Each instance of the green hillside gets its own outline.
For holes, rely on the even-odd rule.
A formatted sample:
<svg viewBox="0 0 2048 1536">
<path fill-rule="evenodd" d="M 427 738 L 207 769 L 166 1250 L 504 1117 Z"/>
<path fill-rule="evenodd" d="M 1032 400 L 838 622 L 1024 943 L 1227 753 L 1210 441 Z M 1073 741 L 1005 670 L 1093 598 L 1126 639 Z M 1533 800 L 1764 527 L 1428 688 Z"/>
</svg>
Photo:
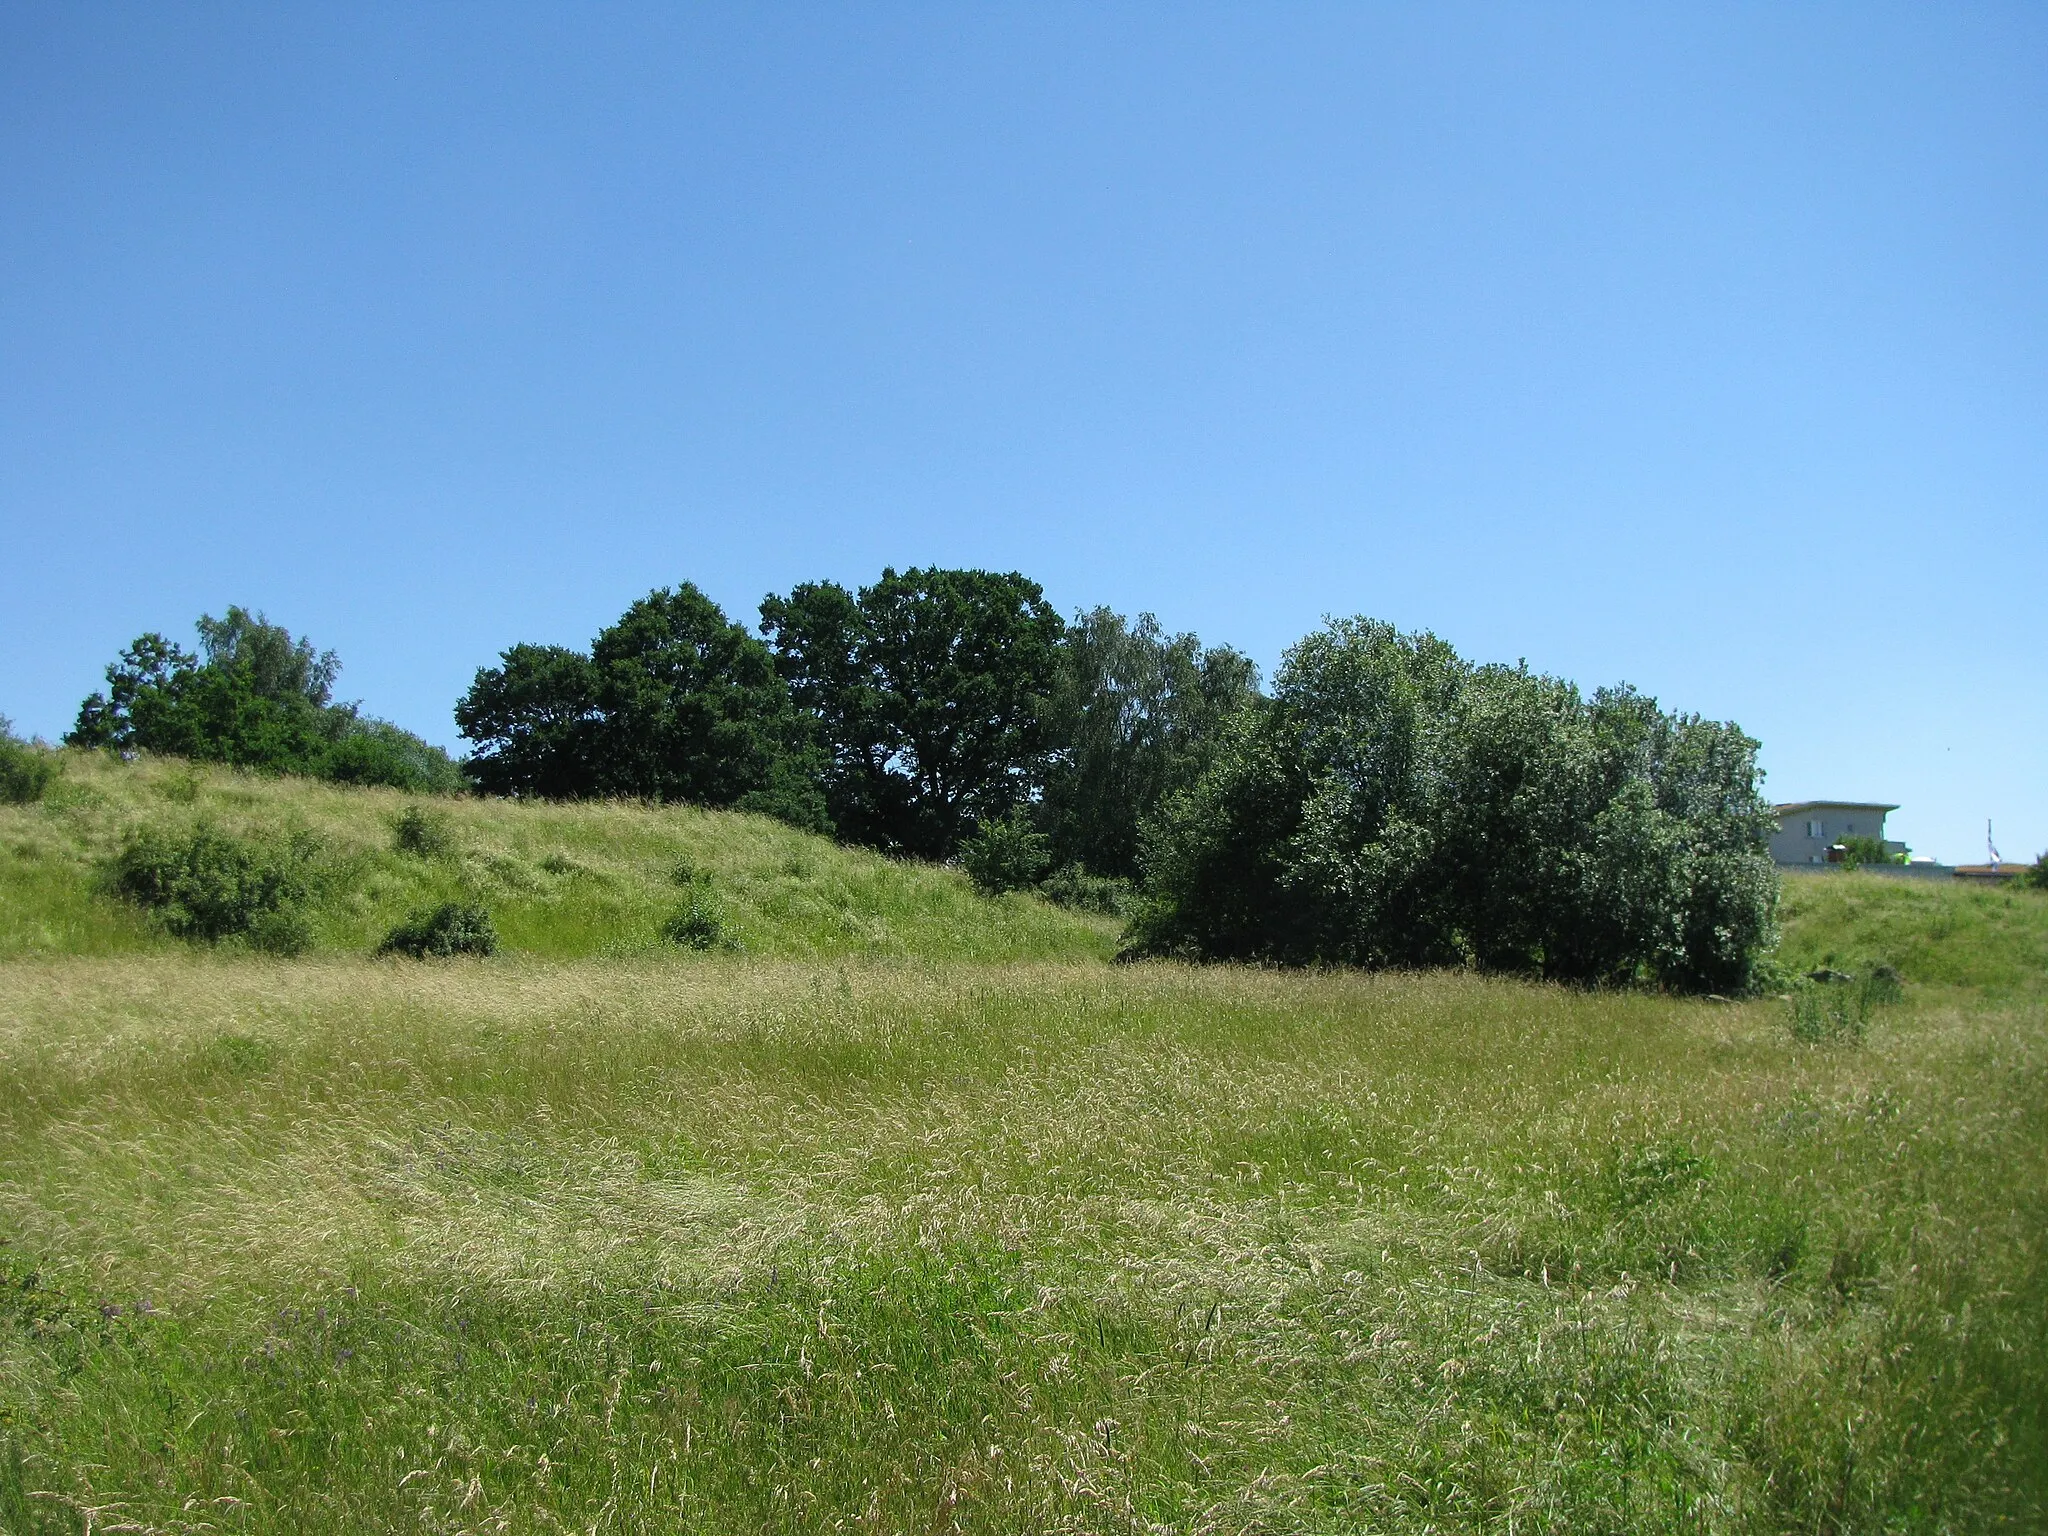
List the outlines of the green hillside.
<svg viewBox="0 0 2048 1536">
<path fill-rule="evenodd" d="M 1909 982 L 1982 987 L 1997 993 L 2048 991 L 2048 893 L 2026 888 L 1984 886 L 1966 882 L 1908 880 L 1863 873 L 1840 875 L 1790 875 L 1785 879 L 1781 907 L 1781 962 L 1800 971 L 1821 965 L 1851 968 L 1876 960 L 1897 966 Z"/>
<path fill-rule="evenodd" d="M 576 804 L 417 797 L 147 758 L 127 765 L 103 754 L 69 752 L 60 781 L 41 804 L 0 807 L 0 956 L 116 953 L 179 948 L 129 905 L 106 894 L 101 870 L 131 830 L 150 827 L 175 835 L 201 824 L 274 843 L 303 832 L 312 837 L 310 917 L 316 951 L 366 952 L 406 915 L 448 900 L 479 902 L 489 910 L 506 949 L 553 958 L 677 951 L 661 937 L 661 923 L 692 895 L 713 905 L 739 949 L 762 956 L 951 959 L 986 962 L 1107 958 L 1118 926 L 1022 896 L 986 900 L 960 872 L 847 849 L 759 816 L 618 802 Z M 429 857 L 397 850 L 394 828 L 407 807 L 422 807 L 446 832 L 448 850 Z"/>
</svg>

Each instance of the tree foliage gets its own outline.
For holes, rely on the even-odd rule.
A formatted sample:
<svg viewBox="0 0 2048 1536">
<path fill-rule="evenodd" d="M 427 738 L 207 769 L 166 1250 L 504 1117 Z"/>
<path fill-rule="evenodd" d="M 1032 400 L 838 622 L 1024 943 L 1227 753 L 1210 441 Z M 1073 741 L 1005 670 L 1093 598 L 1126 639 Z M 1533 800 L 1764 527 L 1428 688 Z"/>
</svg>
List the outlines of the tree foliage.
<svg viewBox="0 0 2048 1536">
<path fill-rule="evenodd" d="M 564 799 L 595 793 L 598 713 L 595 675 L 588 655 L 565 647 L 520 643 L 501 653 L 499 667 L 479 669 L 467 693 L 454 709 L 459 733 L 477 747 L 466 766 L 472 779 L 485 793 Z"/>
<path fill-rule="evenodd" d="M 28 804 L 41 799 L 60 773 L 56 755 L 39 742 L 24 741 L 14 736 L 11 721 L 0 715 L 0 804 Z"/>
<path fill-rule="evenodd" d="M 1097 875 L 1128 879 L 1138 876 L 1139 829 L 1169 795 L 1189 787 L 1204 767 L 1223 722 L 1257 694 L 1258 671 L 1249 658 L 1230 647 L 1204 648 L 1193 634 L 1166 635 L 1150 613 L 1132 622 L 1104 607 L 1080 614 L 1064 633 L 1050 716 L 1050 732 L 1059 745 L 1049 770 L 1039 817 L 1052 839 L 1052 858 L 1061 865 L 1077 864 Z"/>
<path fill-rule="evenodd" d="M 950 858 L 980 822 L 997 820 L 1039 792 L 1049 763 L 1048 702 L 1055 679 L 1063 624 L 1036 584 L 1020 575 L 970 570 L 891 570 L 856 594 L 832 582 L 806 584 L 762 602 L 762 624 L 795 700 L 814 720 L 827 753 L 823 782 L 832 818 L 844 837 L 885 849 L 931 858 Z"/>
<path fill-rule="evenodd" d="M 333 651 L 321 652 L 259 614 L 231 605 L 222 619 L 204 615 L 196 622 L 201 651 L 194 655 L 156 631 L 140 635 L 106 670 L 107 690 L 88 696 L 66 741 L 74 745 L 149 752 L 274 771 L 420 790 L 458 789 L 461 777 L 444 752 L 390 723 L 362 715 L 355 705 L 332 703 L 332 686 L 341 669 Z"/>
<path fill-rule="evenodd" d="M 1840 844 L 1843 854 L 1842 863 L 1851 868 L 1875 864 L 1902 865 L 1909 862 L 1909 854 L 1889 852 L 1882 840 L 1874 836 L 1853 834 L 1844 838 Z"/>
<path fill-rule="evenodd" d="M 1584 697 L 1571 684 L 1516 668 L 1470 665 L 1437 638 L 1357 618 L 1332 624 L 1288 652 L 1272 701 L 1239 709 L 1202 777 L 1170 800 L 1148 830 L 1144 859 L 1153 897 L 1133 929 L 1138 949 L 1222 958 L 1391 966 L 1470 965 L 1585 984 L 1647 979 L 1686 990 L 1740 991 L 1774 935 L 1776 877 L 1766 851 L 1771 814 L 1757 790 L 1756 743 L 1731 725 L 1671 714 L 1625 687 Z"/>
<path fill-rule="evenodd" d="M 479 747 L 469 766 L 478 786 L 490 792 L 562 798 L 613 795 L 759 810 L 817 830 L 826 826 L 810 723 L 794 704 L 767 648 L 690 583 L 653 591 L 600 633 L 588 654 L 553 646 L 517 645 L 502 653 L 500 667 L 481 669 L 455 713 L 459 729 Z"/>
</svg>

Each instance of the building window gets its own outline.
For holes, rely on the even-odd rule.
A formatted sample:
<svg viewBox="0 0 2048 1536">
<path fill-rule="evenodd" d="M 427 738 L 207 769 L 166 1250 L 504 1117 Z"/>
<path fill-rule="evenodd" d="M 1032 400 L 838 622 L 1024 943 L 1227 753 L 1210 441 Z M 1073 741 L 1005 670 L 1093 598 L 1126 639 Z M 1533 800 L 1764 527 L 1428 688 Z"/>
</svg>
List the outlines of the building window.
<svg viewBox="0 0 2048 1536">
<path fill-rule="evenodd" d="M 1822 822 L 1815 820 L 1809 820 L 1806 824 L 1806 835 L 1811 838 L 1819 838 L 1824 835 Z"/>
</svg>

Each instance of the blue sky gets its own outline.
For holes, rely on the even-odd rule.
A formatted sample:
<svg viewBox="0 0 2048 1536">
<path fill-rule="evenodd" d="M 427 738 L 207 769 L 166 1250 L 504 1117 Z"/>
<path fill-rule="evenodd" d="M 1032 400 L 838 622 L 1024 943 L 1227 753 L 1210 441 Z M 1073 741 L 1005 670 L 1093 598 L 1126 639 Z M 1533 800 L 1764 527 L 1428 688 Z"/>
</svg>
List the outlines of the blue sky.
<svg viewBox="0 0 2048 1536">
<path fill-rule="evenodd" d="M 2048 19 L 2039 5 L 1472 6 L 82 6 L 0 3 L 0 713 L 54 737 L 125 641 L 240 601 L 340 651 L 344 696 L 452 746 L 451 706 L 476 668 L 519 639 L 580 644 L 650 587 L 692 579 L 741 618 L 794 582 L 932 562 L 1025 570 L 1063 610 L 1101 602 L 1246 648 L 1267 667 L 1326 614 L 1366 613 L 1593 685 L 1628 679 L 1671 706 L 1737 720 L 1763 740 L 1771 796 L 1897 800 L 1893 833 L 1948 859 L 1980 857 L 1986 816 L 2009 858 L 2048 848 Z"/>
</svg>

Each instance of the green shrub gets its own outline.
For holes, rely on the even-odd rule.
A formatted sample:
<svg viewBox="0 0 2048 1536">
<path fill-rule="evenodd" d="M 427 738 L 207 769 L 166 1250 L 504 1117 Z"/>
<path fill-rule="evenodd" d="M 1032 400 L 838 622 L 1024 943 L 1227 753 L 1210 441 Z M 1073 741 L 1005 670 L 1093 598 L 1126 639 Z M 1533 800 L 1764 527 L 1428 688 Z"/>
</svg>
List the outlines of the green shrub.
<svg viewBox="0 0 2048 1536">
<path fill-rule="evenodd" d="M 313 935 L 311 923 L 303 906 L 295 902 L 260 914 L 250 924 L 247 937 L 252 946 L 266 953 L 284 957 L 301 955 L 312 947 Z"/>
<path fill-rule="evenodd" d="M 85 699 L 66 742 L 78 746 L 150 752 L 364 785 L 382 785 L 420 792 L 458 792 L 467 786 L 461 770 L 443 750 L 388 722 L 360 714 L 356 705 L 331 702 L 339 660 L 256 613 L 232 605 L 222 620 L 203 615 L 196 624 L 203 655 L 193 655 L 157 632 L 141 635 L 106 670 L 107 689 Z"/>
<path fill-rule="evenodd" d="M 191 805 L 197 802 L 201 787 L 201 779 L 197 772 L 189 766 L 167 774 L 157 782 L 157 790 L 164 800 L 176 804 Z"/>
<path fill-rule="evenodd" d="M 2022 883 L 2037 889 L 2048 890 L 2048 852 L 2044 852 L 2022 879 Z"/>
<path fill-rule="evenodd" d="M 1147 824 L 1142 862 L 1148 895 L 1128 938 L 1133 952 L 1368 968 L 1464 966 L 1594 986 L 1653 982 L 1678 991 L 1737 995 L 1752 989 L 1756 960 L 1773 945 L 1779 881 L 1767 849 L 1773 818 L 1758 789 L 1757 743 L 1732 725 L 1669 712 L 1625 686 L 1584 695 L 1574 684 L 1516 667 L 1470 664 L 1438 638 L 1358 618 L 1335 622 L 1288 650 L 1272 699 L 1242 707 L 1221 730 L 1205 771 Z"/>
<path fill-rule="evenodd" d="M 1852 835 L 1842 839 L 1843 862 L 1846 867 L 1853 868 L 1866 865 L 1883 864 L 1904 865 L 1909 861 L 1908 853 L 1888 853 L 1882 840 L 1872 836 Z"/>
<path fill-rule="evenodd" d="M 1043 877 L 1050 861 L 1049 840 L 1033 828 L 1021 807 L 1003 818 L 982 821 L 961 849 L 960 860 L 976 887 L 989 896 L 1031 887 Z"/>
<path fill-rule="evenodd" d="M 1789 1026 L 1794 1039 L 1809 1044 L 1844 1041 L 1860 1042 L 1865 1032 L 1866 1017 L 1856 1006 L 1856 996 L 1846 984 L 1829 981 L 1799 983 L 1789 998 Z"/>
<path fill-rule="evenodd" d="M 307 867 L 318 846 L 309 834 L 300 833 L 282 843 L 239 838 L 202 825 L 181 837 L 149 827 L 131 833 L 112 862 L 111 879 L 115 891 L 154 913 L 176 936 L 212 942 L 239 936 L 279 953 L 300 953 L 311 940 L 300 908 L 308 896 Z"/>
<path fill-rule="evenodd" d="M 393 928 L 379 946 L 378 955 L 402 954 L 421 959 L 469 955 L 488 956 L 496 951 L 498 940 L 488 912 L 479 905 L 448 902 L 427 913 L 418 913 Z"/>
<path fill-rule="evenodd" d="M 1860 999 L 1866 1009 L 1900 1002 L 1904 997 L 1903 980 L 1899 971 L 1889 964 L 1879 962 L 1866 966 L 1857 983 Z"/>
<path fill-rule="evenodd" d="M 1130 881 L 1114 877 L 1093 875 L 1078 864 L 1068 864 L 1056 870 L 1039 885 L 1040 894 L 1055 904 L 1069 909 L 1115 916 L 1125 916 L 1134 902 L 1135 888 Z"/>
<path fill-rule="evenodd" d="M 395 819 L 393 826 L 393 848 L 398 852 L 422 858 L 447 858 L 455 852 L 456 844 L 451 822 L 446 813 L 416 805 L 408 805 Z"/>
<path fill-rule="evenodd" d="M 681 947 L 703 951 L 738 948 L 737 942 L 728 934 L 723 917 L 708 891 L 692 887 L 683 904 L 663 922 L 661 930 L 664 939 Z"/>
<path fill-rule="evenodd" d="M 312 766 L 319 776 L 341 783 L 385 786 L 418 793 L 454 794 L 468 787 L 461 770 L 444 750 L 389 722 L 355 713 L 349 705 L 330 709 L 330 726 L 336 738 Z"/>
<path fill-rule="evenodd" d="M 61 771 L 56 754 L 37 744 L 23 741 L 12 734 L 10 721 L 0 716 L 0 804 L 26 804 L 40 800 Z"/>
</svg>

